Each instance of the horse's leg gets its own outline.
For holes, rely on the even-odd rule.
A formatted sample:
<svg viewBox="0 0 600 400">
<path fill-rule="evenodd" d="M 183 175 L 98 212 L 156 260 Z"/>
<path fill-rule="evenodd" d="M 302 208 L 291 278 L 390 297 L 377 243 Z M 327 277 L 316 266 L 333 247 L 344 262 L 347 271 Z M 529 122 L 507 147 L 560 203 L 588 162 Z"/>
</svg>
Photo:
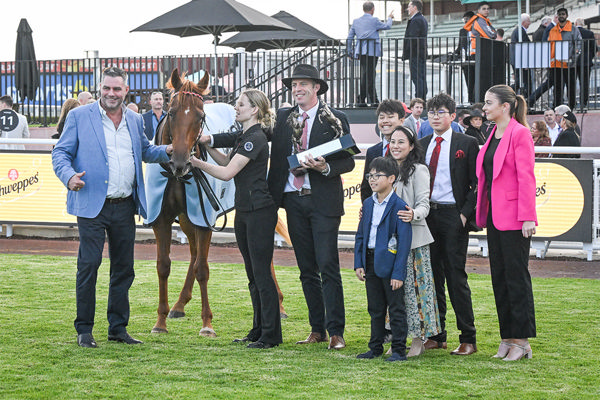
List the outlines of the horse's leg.
<svg viewBox="0 0 600 400">
<path fill-rule="evenodd" d="M 184 284 L 179 296 L 178 300 L 169 312 L 169 318 L 180 318 L 185 316 L 184 308 L 191 299 L 192 299 L 195 276 L 194 267 L 196 260 L 196 256 L 197 252 L 196 247 L 196 233 L 194 227 L 185 216 L 180 215 L 180 225 L 184 233 L 188 239 L 188 241 L 190 252 L 190 262 Z"/>
<path fill-rule="evenodd" d="M 287 313 L 286 313 L 282 303 L 283 303 L 283 295 L 278 284 L 278 282 L 275 273 L 273 260 L 272 259 L 271 266 L 271 273 L 277 289 L 279 302 L 280 313 L 280 317 L 284 319 L 288 317 Z"/>
<path fill-rule="evenodd" d="M 170 252 L 171 236 L 171 224 L 162 214 L 153 228 L 157 244 L 157 269 L 159 284 L 159 303 L 157 311 L 158 316 L 157 321 L 151 333 L 167 333 L 166 318 L 169 311 L 168 298 L 168 278 L 170 273 L 171 261 L 169 256 Z"/>
</svg>

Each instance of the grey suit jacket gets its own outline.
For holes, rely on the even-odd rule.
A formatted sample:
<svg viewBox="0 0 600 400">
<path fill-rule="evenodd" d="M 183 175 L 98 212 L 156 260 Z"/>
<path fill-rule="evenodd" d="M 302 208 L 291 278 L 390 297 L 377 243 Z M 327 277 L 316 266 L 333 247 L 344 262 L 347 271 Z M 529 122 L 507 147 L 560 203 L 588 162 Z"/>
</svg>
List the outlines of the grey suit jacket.
<svg viewBox="0 0 600 400">
<path fill-rule="evenodd" d="M 411 222 L 412 230 L 412 236 L 411 249 L 413 249 L 424 246 L 433 242 L 434 240 L 428 228 L 426 221 L 430 208 L 429 200 L 430 184 L 430 176 L 428 167 L 423 164 L 415 164 L 415 170 L 406 184 L 399 181 L 395 184 L 395 193 L 402 199 L 414 210 L 414 217 Z"/>
<path fill-rule="evenodd" d="M 415 118 L 410 117 L 406 117 L 403 126 L 404 126 L 412 130 L 415 134 L 416 135 L 418 134 L 418 130 L 416 128 L 416 123 Z M 419 118 L 421 125 L 426 121 L 422 118 Z"/>
</svg>

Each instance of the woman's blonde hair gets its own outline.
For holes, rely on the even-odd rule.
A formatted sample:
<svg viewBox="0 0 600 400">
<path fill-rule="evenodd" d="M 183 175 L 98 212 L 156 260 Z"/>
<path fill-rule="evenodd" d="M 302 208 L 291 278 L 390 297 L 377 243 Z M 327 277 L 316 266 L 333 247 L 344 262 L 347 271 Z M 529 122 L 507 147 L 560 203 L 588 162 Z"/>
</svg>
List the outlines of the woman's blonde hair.
<svg viewBox="0 0 600 400">
<path fill-rule="evenodd" d="M 539 121 L 534 121 L 532 124 L 540 134 L 540 137 L 549 137 L 549 132 L 548 130 L 545 122 L 541 120 L 537 120 Z"/>
<path fill-rule="evenodd" d="M 245 95 L 253 107 L 257 107 L 258 111 L 257 118 L 263 129 L 267 129 L 268 130 L 272 129 L 275 123 L 275 112 L 271 109 L 270 102 L 265 93 L 257 89 L 247 89 L 240 95 Z"/>
</svg>

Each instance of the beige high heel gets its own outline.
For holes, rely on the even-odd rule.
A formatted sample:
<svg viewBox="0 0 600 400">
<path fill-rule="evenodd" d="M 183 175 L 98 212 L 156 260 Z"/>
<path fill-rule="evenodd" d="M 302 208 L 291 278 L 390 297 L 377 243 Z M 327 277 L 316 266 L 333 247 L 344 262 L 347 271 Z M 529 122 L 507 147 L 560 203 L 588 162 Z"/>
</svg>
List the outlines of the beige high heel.
<svg viewBox="0 0 600 400">
<path fill-rule="evenodd" d="M 420 338 L 413 338 L 407 357 L 414 357 L 422 355 L 425 351 L 424 343 L 422 339 Z"/>
<path fill-rule="evenodd" d="M 532 350 L 530 346 L 525 347 L 514 343 L 512 343 L 511 348 L 507 356 L 502 361 L 515 361 L 519 360 L 523 358 L 530 359 L 532 358 Z"/>
<path fill-rule="evenodd" d="M 511 348 L 511 343 L 510 343 L 506 341 L 501 341 L 501 342 L 498 349 L 497 354 L 493 355 L 492 358 L 505 358 L 508 354 Z"/>
</svg>

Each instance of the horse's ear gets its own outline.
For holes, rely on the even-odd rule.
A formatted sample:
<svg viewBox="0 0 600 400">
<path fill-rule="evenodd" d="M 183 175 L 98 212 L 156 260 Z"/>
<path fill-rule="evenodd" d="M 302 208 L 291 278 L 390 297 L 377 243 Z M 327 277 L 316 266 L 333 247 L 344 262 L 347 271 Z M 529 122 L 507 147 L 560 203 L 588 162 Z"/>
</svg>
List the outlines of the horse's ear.
<svg viewBox="0 0 600 400">
<path fill-rule="evenodd" d="M 197 85 L 198 85 L 198 87 L 203 94 L 207 94 L 210 90 L 207 90 L 209 83 L 209 81 L 210 77 L 208 72 L 205 72 L 204 76 L 201 78 Z"/>
<path fill-rule="evenodd" d="M 175 68 L 172 72 L 170 79 L 167 84 L 167 87 L 174 89 L 176 91 L 178 91 L 182 85 L 183 84 L 177 68 Z"/>
</svg>

